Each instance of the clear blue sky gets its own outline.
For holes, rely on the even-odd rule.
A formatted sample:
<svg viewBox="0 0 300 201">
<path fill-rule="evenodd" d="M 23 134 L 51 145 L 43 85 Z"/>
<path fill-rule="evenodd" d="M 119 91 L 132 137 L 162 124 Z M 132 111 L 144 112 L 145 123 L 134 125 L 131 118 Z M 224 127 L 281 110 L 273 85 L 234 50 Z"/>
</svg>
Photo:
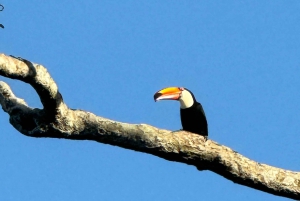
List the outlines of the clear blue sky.
<svg viewBox="0 0 300 201">
<path fill-rule="evenodd" d="M 2 0 L 5 10 L 0 13 L 0 23 L 4 24 L 5 29 L 0 29 L 0 52 L 22 57 L 34 62 L 45 65 L 57 83 L 65 101 L 72 108 L 87 110 L 104 117 L 127 123 L 144 123 L 170 130 L 176 130 L 181 128 L 179 116 L 179 103 L 170 101 L 154 103 L 153 94 L 159 89 L 169 86 L 183 86 L 193 91 L 197 99 L 203 104 L 209 122 L 209 138 L 227 146 L 256 161 L 282 168 L 296 171 L 300 170 L 299 150 L 300 138 L 300 1 L 267 0 L 263 1 L 173 1 L 169 0 L 163 1 L 98 1 L 94 0 L 76 1 L 65 0 L 59 1 L 14 1 Z M 8 115 L 0 110 L 0 201 L 21 201 L 102 200 L 149 201 L 156 200 L 189 201 L 204 200 L 208 201 L 223 200 L 288 200 L 232 183 L 210 171 L 197 171 L 195 167 L 179 163 L 167 161 L 154 156 L 90 141 L 76 141 L 57 139 L 40 139 L 26 137 L 19 133 L 9 124 Z M 31 107 L 42 107 L 39 98 L 31 87 L 18 81 L 0 78 L 7 81 L 18 96 L 25 99 Z"/>
</svg>

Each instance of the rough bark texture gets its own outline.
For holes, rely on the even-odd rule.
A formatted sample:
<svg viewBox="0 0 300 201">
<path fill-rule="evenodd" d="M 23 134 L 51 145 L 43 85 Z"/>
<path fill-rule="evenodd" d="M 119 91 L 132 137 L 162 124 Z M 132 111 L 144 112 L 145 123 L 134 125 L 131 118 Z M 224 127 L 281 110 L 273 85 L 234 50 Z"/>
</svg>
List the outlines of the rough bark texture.
<svg viewBox="0 0 300 201">
<path fill-rule="evenodd" d="M 23 99 L 16 97 L 6 83 L 0 81 L 0 102 L 4 111 L 8 113 L 10 117 L 10 123 L 20 132 L 25 135 L 33 137 L 45 137 L 60 138 L 82 140 L 92 140 L 154 155 L 163 158 L 167 160 L 180 162 L 195 166 L 200 170 L 210 170 L 234 182 L 276 195 L 296 199 L 300 199 L 300 172 L 294 172 L 258 163 L 247 158 L 227 147 L 219 144 L 211 140 L 207 140 L 201 136 L 183 131 L 175 132 L 160 129 L 144 124 L 130 124 L 118 122 L 103 118 L 86 111 L 69 109 L 64 102 L 56 84 L 47 71 L 43 66 L 23 60 L 0 54 L 0 75 L 10 78 L 20 80 L 30 84 L 35 89 L 39 96 L 43 105 L 43 109 L 30 108 Z"/>
</svg>

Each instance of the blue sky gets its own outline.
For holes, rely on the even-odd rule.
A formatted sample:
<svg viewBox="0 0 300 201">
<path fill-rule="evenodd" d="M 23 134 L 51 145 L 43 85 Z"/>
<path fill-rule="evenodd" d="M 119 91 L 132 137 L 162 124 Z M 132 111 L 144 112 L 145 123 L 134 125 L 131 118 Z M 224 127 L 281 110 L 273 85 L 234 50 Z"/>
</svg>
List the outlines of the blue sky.
<svg viewBox="0 0 300 201">
<path fill-rule="evenodd" d="M 182 86 L 191 90 L 205 109 L 209 126 L 209 138 L 227 146 L 258 162 L 295 171 L 300 169 L 299 153 L 300 135 L 300 104 L 300 1 L 230 1 L 132 1 L 102 1 L 88 0 L 75 2 L 70 0 L 54 1 L 0 1 L 6 8 L 0 15 L 0 21 L 6 28 L 0 30 L 0 52 L 22 57 L 45 66 L 56 81 L 65 101 L 70 108 L 87 110 L 101 116 L 127 123 L 144 123 L 170 130 L 177 130 L 181 128 L 179 116 L 179 103 L 173 101 L 153 102 L 153 94 L 159 89 L 169 86 Z M 79 141 L 29 138 L 18 133 L 8 122 L 8 115 L 1 110 L 0 115 L 0 200 L 12 201 L 27 200 L 35 201 L 44 200 L 54 201 L 67 200 L 129 200 L 133 201 L 162 200 L 287 200 L 286 198 L 278 197 L 235 184 L 209 171 L 198 172 L 195 167 L 179 163 L 167 161 L 154 156 L 90 141 Z M 0 79 L 8 82 L 17 96 L 25 99 L 31 107 L 42 107 L 38 97 L 30 86 L 21 82 L 0 77 Z"/>
</svg>

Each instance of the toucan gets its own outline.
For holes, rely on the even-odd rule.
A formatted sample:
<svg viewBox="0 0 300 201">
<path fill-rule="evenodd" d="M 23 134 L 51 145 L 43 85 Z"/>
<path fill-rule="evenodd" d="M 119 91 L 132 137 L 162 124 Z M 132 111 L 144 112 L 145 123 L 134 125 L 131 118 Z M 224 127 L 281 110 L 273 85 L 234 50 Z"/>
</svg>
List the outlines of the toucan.
<svg viewBox="0 0 300 201">
<path fill-rule="evenodd" d="M 204 136 L 208 136 L 208 129 L 206 117 L 202 106 L 199 102 L 196 101 L 195 97 L 191 91 L 185 88 L 181 87 L 168 87 L 159 91 L 154 94 L 154 99 L 155 101 L 164 100 L 178 100 L 180 103 L 180 113 L 182 126 L 183 130 L 194 133 Z"/>
</svg>

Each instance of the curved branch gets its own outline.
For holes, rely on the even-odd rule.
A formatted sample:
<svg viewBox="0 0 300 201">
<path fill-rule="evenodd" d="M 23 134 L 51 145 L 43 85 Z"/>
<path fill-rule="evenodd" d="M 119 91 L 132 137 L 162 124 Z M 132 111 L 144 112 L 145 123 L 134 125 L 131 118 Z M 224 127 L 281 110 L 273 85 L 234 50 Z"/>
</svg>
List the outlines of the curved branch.
<svg viewBox="0 0 300 201">
<path fill-rule="evenodd" d="M 61 111 L 66 107 L 64 103 L 61 95 L 59 92 L 56 84 L 47 71 L 42 65 L 34 64 L 25 59 L 2 55 L 1 53 L 0 58 L 1 67 L 0 65 L 0 75 L 13 79 L 17 79 L 30 84 L 34 88 L 38 94 L 44 107 L 44 110 L 47 114 L 49 118 L 54 118 L 57 112 Z M 58 110 L 61 106 L 62 110 Z"/>
<path fill-rule="evenodd" d="M 31 63 L 26 60 L 20 61 L 5 55 L 1 53 L 0 58 L 0 75 L 14 79 L 18 79 L 28 83 L 36 90 L 44 106 L 44 109 L 35 109 L 28 107 L 24 100 L 17 98 L 6 83 L 0 81 L 0 102 L 4 111 L 10 115 L 10 123 L 20 132 L 28 136 L 35 137 L 45 137 L 60 138 L 82 140 L 92 140 L 154 155 L 163 158 L 167 160 L 180 162 L 195 166 L 200 170 L 210 170 L 234 182 L 273 194 L 295 199 L 300 199 L 300 172 L 294 172 L 258 163 L 247 158 L 227 147 L 219 144 L 211 140 L 207 140 L 202 136 L 183 131 L 177 132 L 172 132 L 156 128 L 148 125 L 142 124 L 137 125 L 118 122 L 100 117 L 86 111 L 69 109 L 63 102 L 60 94 L 55 83 L 43 66 Z"/>
</svg>

